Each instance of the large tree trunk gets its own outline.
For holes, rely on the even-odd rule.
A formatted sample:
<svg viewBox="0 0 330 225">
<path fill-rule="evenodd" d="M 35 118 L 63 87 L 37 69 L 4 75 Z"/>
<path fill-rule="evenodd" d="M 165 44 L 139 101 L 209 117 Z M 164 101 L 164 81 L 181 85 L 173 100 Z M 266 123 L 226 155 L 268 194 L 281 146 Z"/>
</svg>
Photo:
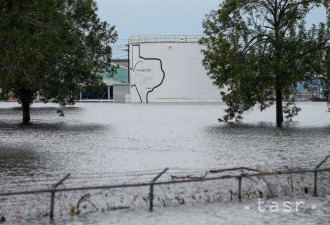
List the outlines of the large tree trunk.
<svg viewBox="0 0 330 225">
<path fill-rule="evenodd" d="M 27 101 L 22 101 L 22 106 L 23 120 L 23 124 L 29 124 L 30 120 L 30 108 L 31 102 Z"/>
<path fill-rule="evenodd" d="M 282 127 L 284 119 L 283 121 L 283 107 L 282 103 L 283 99 L 283 94 L 281 90 L 280 89 L 276 89 L 276 123 L 277 127 Z"/>
<path fill-rule="evenodd" d="M 14 93 L 19 99 L 22 105 L 22 112 L 23 120 L 23 124 L 29 124 L 30 122 L 30 106 L 32 103 L 34 99 L 34 95 L 35 91 L 28 89 L 23 86 L 19 89 L 15 89 Z"/>
<path fill-rule="evenodd" d="M 281 66 L 282 58 L 283 40 L 285 40 L 281 37 L 280 30 L 281 30 L 280 26 L 281 22 L 278 20 L 280 20 L 277 15 L 279 14 L 279 10 L 277 1 L 275 1 L 274 13 L 276 18 L 274 18 L 274 28 L 276 40 L 274 45 L 275 49 L 275 73 L 276 81 L 275 85 L 276 97 L 276 126 L 278 127 L 282 127 L 283 123 L 283 104 L 282 106 L 283 98 L 283 94 L 282 89 L 283 85 L 282 78 L 282 73 Z"/>
</svg>

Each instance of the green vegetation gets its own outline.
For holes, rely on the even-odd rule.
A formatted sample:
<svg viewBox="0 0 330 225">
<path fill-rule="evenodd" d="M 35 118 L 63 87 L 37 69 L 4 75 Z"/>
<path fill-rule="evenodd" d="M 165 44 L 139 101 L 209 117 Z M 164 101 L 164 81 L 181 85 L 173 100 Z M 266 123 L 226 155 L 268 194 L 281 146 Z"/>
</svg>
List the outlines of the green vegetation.
<svg viewBox="0 0 330 225">
<path fill-rule="evenodd" d="M 23 118 L 23 123 L 27 125 L 30 121 L 30 106 L 37 97 L 44 102 L 52 101 L 62 105 L 74 103 L 75 97 L 81 86 L 99 86 L 102 81 L 100 73 L 105 72 L 112 74 L 115 69 L 111 64 L 112 49 L 109 45 L 117 40 L 117 34 L 114 27 L 100 20 L 97 14 L 97 4 L 92 0 L 0 0 L 0 83 L 5 92 L 12 91 L 22 104 Z"/>
<path fill-rule="evenodd" d="M 225 0 L 218 10 L 212 11 L 207 17 L 203 24 L 205 36 L 200 42 L 207 48 L 203 51 L 205 58 L 203 63 L 215 85 L 219 86 L 223 90 L 221 94 L 228 107 L 225 111 L 226 115 L 221 120 L 227 121 L 232 119 L 241 120 L 243 113 L 258 105 L 261 111 L 276 103 L 276 125 L 281 128 L 283 121 L 283 113 L 289 118 L 298 114 L 300 109 L 296 107 L 292 95 L 295 93 L 297 82 L 309 83 L 316 79 L 321 80 L 325 97 L 329 97 L 330 63 L 329 47 L 330 43 L 330 23 L 329 0 Z M 324 7 L 327 11 L 327 18 L 319 24 L 315 25 L 308 29 L 306 25 L 306 17 L 314 7 Z M 287 101 L 287 105 L 283 107 L 283 101 Z"/>
</svg>

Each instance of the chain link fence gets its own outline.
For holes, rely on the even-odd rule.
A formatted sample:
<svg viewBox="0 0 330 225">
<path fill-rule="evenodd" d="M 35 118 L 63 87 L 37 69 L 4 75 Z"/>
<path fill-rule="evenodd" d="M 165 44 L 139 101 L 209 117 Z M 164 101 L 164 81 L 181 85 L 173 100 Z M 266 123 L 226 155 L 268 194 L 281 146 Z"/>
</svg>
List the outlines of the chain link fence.
<svg viewBox="0 0 330 225">
<path fill-rule="evenodd" d="M 330 192 L 330 166 L 327 157 L 313 167 L 293 167 L 283 166 L 276 168 L 249 168 L 245 167 L 224 169 L 202 170 L 189 170 L 169 169 L 130 173 L 94 174 L 81 174 L 77 176 L 69 174 L 57 181 L 53 179 L 41 179 L 30 182 L 22 179 L 21 184 L 25 183 L 24 187 L 17 191 L 16 183 L 0 185 L 0 223 L 11 223 L 44 219 L 53 219 L 95 212 L 103 212 L 126 209 L 147 208 L 152 211 L 154 207 L 162 207 L 198 203 L 203 203 L 223 201 L 241 201 L 245 199 L 303 195 L 307 194 L 322 195 Z M 36 184 L 40 184 L 40 189 L 36 188 Z"/>
</svg>

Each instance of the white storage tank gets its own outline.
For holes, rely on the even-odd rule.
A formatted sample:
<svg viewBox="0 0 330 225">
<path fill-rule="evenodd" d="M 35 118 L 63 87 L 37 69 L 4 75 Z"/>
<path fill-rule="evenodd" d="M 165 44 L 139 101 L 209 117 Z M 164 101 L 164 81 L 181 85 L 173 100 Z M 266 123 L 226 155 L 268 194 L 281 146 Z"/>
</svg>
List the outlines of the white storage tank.
<svg viewBox="0 0 330 225">
<path fill-rule="evenodd" d="M 207 73 L 202 64 L 203 56 L 201 52 L 202 46 L 197 43 L 201 36 L 135 36 L 130 38 L 130 78 L 131 88 L 129 98 L 131 102 L 221 102 L 220 90 L 212 84 L 212 80 L 207 75 Z"/>
</svg>

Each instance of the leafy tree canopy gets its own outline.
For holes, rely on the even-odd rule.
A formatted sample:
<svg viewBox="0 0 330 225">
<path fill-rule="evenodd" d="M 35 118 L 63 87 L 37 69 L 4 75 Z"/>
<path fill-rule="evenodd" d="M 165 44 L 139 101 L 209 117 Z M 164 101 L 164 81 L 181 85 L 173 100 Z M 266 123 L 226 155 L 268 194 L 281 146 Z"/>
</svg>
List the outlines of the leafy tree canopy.
<svg viewBox="0 0 330 225">
<path fill-rule="evenodd" d="M 221 94 L 228 107 L 223 120 L 242 119 L 242 114 L 259 104 L 261 111 L 276 103 L 276 120 L 277 126 L 282 126 L 284 112 L 289 117 L 296 115 L 300 109 L 295 106 L 292 96 L 295 92 L 297 83 L 302 82 L 311 83 L 316 77 L 322 79 L 326 96 L 330 95 L 327 83 L 330 79 L 329 73 L 330 17 L 328 0 L 225 0 L 218 9 L 211 12 L 203 23 L 205 37 L 199 42 L 206 47 L 203 51 L 205 57 L 203 63 L 215 85 L 222 89 Z M 327 11 L 327 18 L 319 24 L 315 25 L 308 29 L 306 25 L 306 17 L 314 7 L 324 7 Z M 284 100 L 288 101 L 287 105 L 283 108 L 282 104 Z"/>
<path fill-rule="evenodd" d="M 116 42 L 117 34 L 114 27 L 100 20 L 97 14 L 97 6 L 94 0 L 0 0 L 0 83 L 5 91 L 12 91 L 22 104 L 23 114 L 23 123 L 29 123 L 30 119 L 29 107 L 38 95 L 44 102 L 52 101 L 64 105 L 73 103 L 80 86 L 100 85 L 102 80 L 98 74 L 105 71 L 112 74 L 115 68 L 111 64 L 112 51 L 110 44 Z"/>
</svg>

